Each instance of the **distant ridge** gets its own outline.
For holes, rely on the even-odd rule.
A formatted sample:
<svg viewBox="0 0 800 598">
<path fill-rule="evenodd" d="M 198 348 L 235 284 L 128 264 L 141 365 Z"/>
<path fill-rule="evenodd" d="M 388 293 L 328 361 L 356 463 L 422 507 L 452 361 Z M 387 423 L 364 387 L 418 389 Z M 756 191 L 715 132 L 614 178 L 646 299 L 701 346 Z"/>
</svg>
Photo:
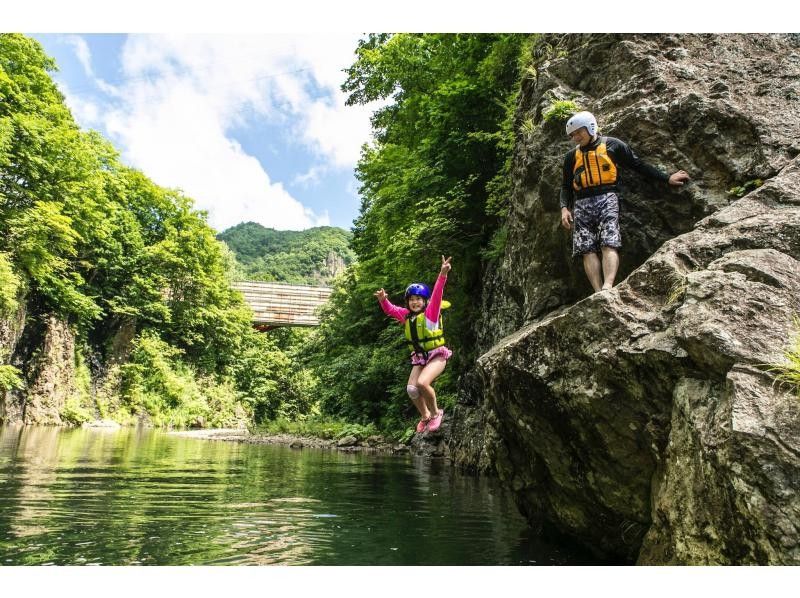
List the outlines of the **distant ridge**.
<svg viewBox="0 0 800 598">
<path fill-rule="evenodd" d="M 244 279 L 314 285 L 327 285 L 342 271 L 355 260 L 355 253 L 349 248 L 352 232 L 336 227 L 324 226 L 298 231 L 285 231 L 268 228 L 254 222 L 245 222 L 225 230 L 216 237 L 224 241 L 233 252 L 239 265 L 240 277 Z"/>
</svg>

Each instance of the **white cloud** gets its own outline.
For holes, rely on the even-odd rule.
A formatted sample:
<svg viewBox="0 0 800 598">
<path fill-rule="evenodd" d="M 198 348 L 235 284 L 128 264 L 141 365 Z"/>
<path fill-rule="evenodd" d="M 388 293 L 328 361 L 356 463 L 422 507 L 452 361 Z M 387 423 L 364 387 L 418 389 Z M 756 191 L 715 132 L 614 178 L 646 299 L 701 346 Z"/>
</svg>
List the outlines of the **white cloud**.
<svg viewBox="0 0 800 598">
<path fill-rule="evenodd" d="M 82 126 L 86 128 L 98 128 L 102 125 L 101 112 L 96 103 L 79 94 L 74 93 L 65 82 L 59 81 L 57 84 L 65 99 L 67 105 L 70 109 L 76 121 Z"/>
<path fill-rule="evenodd" d="M 63 37 L 65 42 L 72 47 L 87 76 L 94 79 L 94 74 L 91 65 L 91 53 L 87 43 L 84 38 L 76 35 L 71 35 Z"/>
<path fill-rule="evenodd" d="M 163 186 L 179 187 L 195 200 L 197 207 L 208 211 L 210 224 L 220 230 L 246 219 L 280 229 L 300 229 L 329 223 L 327 212 L 316 214 L 291 196 L 281 183 L 273 181 L 263 165 L 244 151 L 231 135 L 232 128 L 265 124 L 283 126 L 287 138 L 315 155 L 319 164 L 294 180 L 307 185 L 327 170 L 352 168 L 357 161 L 361 145 L 370 138 L 369 117 L 374 107 L 346 107 L 340 86 L 345 76 L 342 70 L 353 62 L 358 35 L 330 34 L 308 35 L 275 34 L 271 35 L 132 35 L 126 40 L 121 57 L 125 81 L 114 88 L 90 75 L 116 102 L 101 115 L 93 104 L 68 96 L 79 121 L 95 123 L 99 119 L 121 149 L 125 160 Z M 91 74 L 91 56 L 76 36 L 72 42 L 87 74 Z"/>
<path fill-rule="evenodd" d="M 369 139 L 370 130 L 369 114 L 365 115 L 363 110 L 343 110 L 340 106 L 322 101 L 316 101 L 308 109 L 303 134 L 307 143 L 321 155 L 328 158 L 335 166 L 346 167 L 355 165 L 359 158 L 361 146 Z"/>
<path fill-rule="evenodd" d="M 290 123 L 302 142 L 311 150 L 335 167 L 345 168 L 354 166 L 359 156 L 361 145 L 370 138 L 369 117 L 376 106 L 345 106 L 346 95 L 339 88 L 345 77 L 343 70 L 352 63 L 359 35 L 333 34 L 296 35 L 274 34 L 241 36 L 228 35 L 206 36 L 194 35 L 132 36 L 126 46 L 124 56 L 124 67 L 129 76 L 162 77 L 177 73 L 196 82 L 210 101 L 219 107 L 226 126 L 239 124 L 240 111 L 247 106 L 272 123 Z"/>
<path fill-rule="evenodd" d="M 300 229 L 329 223 L 327 214 L 316 215 L 291 196 L 280 183 L 273 183 L 256 158 L 246 154 L 237 142 L 227 137 L 212 106 L 189 85 L 176 83 L 169 86 L 169 92 L 155 102 L 134 101 L 137 110 L 108 121 L 109 131 L 122 141 L 128 159 L 160 185 L 178 187 L 195 200 L 198 208 L 208 210 L 210 223 L 220 231 L 241 222 L 252 220 L 279 229 Z M 153 98 L 148 88 L 146 97 Z"/>
<path fill-rule="evenodd" d="M 304 173 L 296 175 L 292 181 L 292 185 L 300 186 L 304 188 L 308 188 L 320 182 L 321 177 L 328 169 L 322 166 L 313 166 Z"/>
</svg>

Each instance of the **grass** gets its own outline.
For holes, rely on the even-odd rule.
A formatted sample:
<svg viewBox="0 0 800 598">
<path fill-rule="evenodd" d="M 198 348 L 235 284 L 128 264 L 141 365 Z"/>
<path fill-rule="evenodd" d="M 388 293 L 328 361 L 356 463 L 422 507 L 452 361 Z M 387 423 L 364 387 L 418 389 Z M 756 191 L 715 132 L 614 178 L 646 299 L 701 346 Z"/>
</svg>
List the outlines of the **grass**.
<svg viewBox="0 0 800 598">
<path fill-rule="evenodd" d="M 800 398 L 800 319 L 794 318 L 795 332 L 795 336 L 791 345 L 784 353 L 784 361 L 781 363 L 776 363 L 770 364 L 769 371 L 773 373 L 778 382 L 793 388 L 798 398 Z"/>
<path fill-rule="evenodd" d="M 526 137 L 530 137 L 532 134 L 535 128 L 532 118 L 528 118 L 523 121 L 520 128 L 522 133 Z"/>
<path fill-rule="evenodd" d="M 686 276 L 679 276 L 675 275 L 673 279 L 673 283 L 668 291 L 665 305 L 669 307 L 683 299 L 685 295 L 688 285 Z"/>
</svg>

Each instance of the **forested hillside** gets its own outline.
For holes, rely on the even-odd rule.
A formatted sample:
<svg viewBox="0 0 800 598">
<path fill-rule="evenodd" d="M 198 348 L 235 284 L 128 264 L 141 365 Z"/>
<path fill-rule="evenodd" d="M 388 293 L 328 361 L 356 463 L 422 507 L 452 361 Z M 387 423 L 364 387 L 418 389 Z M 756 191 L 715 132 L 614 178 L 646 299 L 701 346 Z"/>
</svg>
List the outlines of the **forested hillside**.
<svg viewBox="0 0 800 598">
<path fill-rule="evenodd" d="M 316 285 L 326 285 L 354 261 L 354 253 L 350 248 L 351 232 L 335 227 L 317 227 L 300 231 L 281 231 L 265 227 L 255 222 L 245 222 L 221 232 L 216 238 L 225 242 L 234 253 L 241 267 L 238 274 L 246 279 Z"/>
<path fill-rule="evenodd" d="M 158 187 L 143 174 L 121 163 L 115 149 L 97 133 L 80 131 L 49 73 L 56 67 L 37 42 L 22 35 L 4 34 L 0 36 L 0 422 L 76 423 L 97 418 L 112 418 L 124 423 L 140 420 L 169 425 L 185 425 L 201 417 L 210 426 L 249 420 L 253 414 L 266 418 L 307 410 L 304 381 L 274 337 L 252 331 L 249 311 L 229 285 L 231 256 L 189 198 L 177 191 Z"/>
<path fill-rule="evenodd" d="M 33 421 L 32 396 L 47 396 L 44 374 L 53 364 L 40 356 L 55 320 L 75 337 L 63 404 L 46 417 L 54 423 L 109 417 L 125 422 L 141 419 L 159 424 L 186 425 L 201 416 L 207 425 L 321 414 L 398 431 L 408 426 L 411 407 L 404 392 L 408 366 L 400 331 L 384 318 L 372 294 L 384 286 L 396 302 L 410 281 L 433 281 L 443 253 L 454 257 L 445 297 L 453 303 L 446 320 L 447 339 L 456 354 L 439 386 L 445 406 L 452 397 L 456 378 L 474 351 L 474 326 L 484 265 L 502 248 L 504 207 L 513 134 L 512 119 L 520 77 L 529 60 L 531 36 L 512 34 L 371 35 L 362 40 L 343 86 L 352 105 L 385 98 L 391 102 L 373 116 L 375 142 L 364 150 L 356 172 L 361 184 L 362 206 L 352 234 L 328 226 L 292 234 L 245 223 L 222 233 L 220 243 L 191 199 L 174 190 L 160 188 L 141 173 L 120 163 L 116 150 L 96 133 L 80 131 L 48 73 L 55 65 L 31 38 L 0 35 L 0 325 L 0 382 L 6 392 L 0 418 Z M 256 335 L 240 298 L 228 288 L 231 278 L 248 277 L 315 284 L 327 283 L 342 265 L 348 265 L 326 310 L 321 327 L 309 334 L 281 331 Z"/>
</svg>

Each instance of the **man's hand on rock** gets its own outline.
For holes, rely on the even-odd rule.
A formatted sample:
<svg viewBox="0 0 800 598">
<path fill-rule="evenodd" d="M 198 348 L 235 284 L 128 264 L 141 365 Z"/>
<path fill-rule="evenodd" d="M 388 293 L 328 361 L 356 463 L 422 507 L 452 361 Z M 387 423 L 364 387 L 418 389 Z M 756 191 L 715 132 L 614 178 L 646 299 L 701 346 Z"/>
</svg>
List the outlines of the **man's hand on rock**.
<svg viewBox="0 0 800 598">
<path fill-rule="evenodd" d="M 686 181 L 690 180 L 688 173 L 683 170 L 680 170 L 670 175 L 669 180 L 669 184 L 672 186 L 683 186 Z"/>
<path fill-rule="evenodd" d="M 572 226 L 573 217 L 570 211 L 566 208 L 561 208 L 561 224 L 566 230 L 570 230 Z"/>
</svg>

